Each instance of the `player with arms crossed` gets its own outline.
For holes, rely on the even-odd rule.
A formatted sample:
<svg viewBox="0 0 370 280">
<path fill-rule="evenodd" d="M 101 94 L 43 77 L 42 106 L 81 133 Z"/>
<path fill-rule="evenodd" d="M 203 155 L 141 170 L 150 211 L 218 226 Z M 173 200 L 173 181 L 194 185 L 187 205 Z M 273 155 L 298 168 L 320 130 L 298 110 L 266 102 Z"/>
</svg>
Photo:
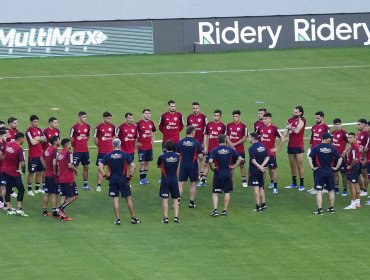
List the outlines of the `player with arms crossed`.
<svg viewBox="0 0 370 280">
<path fill-rule="evenodd" d="M 10 117 L 9 119 L 8 117 L 8 126 L 9 132 L 8 130 L 9 135 L 6 141 L 9 142 L 15 139 L 15 134 L 19 132 L 17 128 L 18 124 L 18 120 L 14 117 Z"/>
<path fill-rule="evenodd" d="M 254 132 L 255 132 L 259 133 L 258 132 L 261 126 L 262 127 L 264 124 L 264 115 L 267 111 L 267 109 L 265 108 L 259 108 L 258 111 L 258 120 L 256 121 L 255 122 L 253 126 L 254 126 Z"/>
</svg>

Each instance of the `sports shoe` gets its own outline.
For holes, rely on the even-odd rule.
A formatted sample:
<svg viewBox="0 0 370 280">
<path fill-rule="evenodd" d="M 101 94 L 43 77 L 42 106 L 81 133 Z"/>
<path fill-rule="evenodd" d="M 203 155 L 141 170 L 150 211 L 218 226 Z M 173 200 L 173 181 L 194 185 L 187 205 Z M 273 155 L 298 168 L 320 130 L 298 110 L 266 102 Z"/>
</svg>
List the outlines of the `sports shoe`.
<svg viewBox="0 0 370 280">
<path fill-rule="evenodd" d="M 52 217 L 58 219 L 60 218 L 60 216 L 58 212 L 53 212 Z"/>
<path fill-rule="evenodd" d="M 312 195 L 318 194 L 316 193 L 318 192 L 314 189 L 313 189 L 308 193 Z"/>
<path fill-rule="evenodd" d="M 227 216 L 227 211 L 226 210 L 222 210 L 221 216 Z"/>
<path fill-rule="evenodd" d="M 4 204 L 3 202 L 0 202 L 0 209 L 3 209 L 5 205 Z"/>
<path fill-rule="evenodd" d="M 217 217 L 219 214 L 218 215 L 218 211 L 219 210 L 215 209 L 211 212 L 211 216 L 213 217 Z"/>
<path fill-rule="evenodd" d="M 274 187 L 274 183 L 272 181 L 269 185 L 269 189 L 273 189 Z"/>
<path fill-rule="evenodd" d="M 29 190 L 27 194 L 32 197 L 36 196 L 35 195 L 32 190 Z"/>
<path fill-rule="evenodd" d="M 323 213 L 322 209 L 317 209 L 317 210 L 312 212 L 313 214 L 318 215 L 323 215 Z"/>
<path fill-rule="evenodd" d="M 51 216 L 51 214 L 49 212 L 45 211 L 43 211 L 42 215 L 45 217 Z"/>
<path fill-rule="evenodd" d="M 360 194 L 360 196 L 368 196 L 368 192 L 366 191 L 361 191 Z"/>
<path fill-rule="evenodd" d="M 61 218 L 61 221 L 72 221 L 73 219 L 69 217 L 64 217 L 66 218 Z"/>
<path fill-rule="evenodd" d="M 263 211 L 262 207 L 257 207 L 259 208 L 254 208 L 254 211 L 257 212 L 262 212 Z"/>
<path fill-rule="evenodd" d="M 63 219 L 67 217 L 65 213 L 62 209 L 58 208 L 56 210 L 59 215 L 61 219 Z"/>
<path fill-rule="evenodd" d="M 347 196 L 347 190 L 345 189 L 344 188 L 341 195 L 344 197 Z"/>
<path fill-rule="evenodd" d="M 278 194 L 278 189 L 276 188 L 274 188 L 272 193 L 274 194 Z"/>
<path fill-rule="evenodd" d="M 116 225 L 121 225 L 121 220 L 120 219 L 116 219 L 114 223 Z"/>
<path fill-rule="evenodd" d="M 197 187 L 205 187 L 206 185 L 206 183 L 201 181 L 197 184 Z"/>
<path fill-rule="evenodd" d="M 83 190 L 91 191 L 94 189 L 87 185 L 85 186 L 83 186 Z"/>
<path fill-rule="evenodd" d="M 335 188 L 334 191 L 335 195 L 338 195 L 339 193 L 339 188 Z"/>
<path fill-rule="evenodd" d="M 149 184 L 149 180 L 148 182 L 147 178 L 144 178 L 144 182 L 145 184 Z"/>
<path fill-rule="evenodd" d="M 356 205 L 356 208 L 361 208 L 361 204 L 360 203 L 356 203 L 355 207 Z"/>
<path fill-rule="evenodd" d="M 370 200 L 369 200 L 365 202 L 365 205 L 369 206 L 370 204 Z"/>
<path fill-rule="evenodd" d="M 178 217 L 174 217 L 174 223 L 180 223 L 180 219 Z"/>
<path fill-rule="evenodd" d="M 35 194 L 42 193 L 42 190 L 40 189 L 36 189 L 34 192 Z"/>
<path fill-rule="evenodd" d="M 141 222 L 138 218 L 134 217 L 131 218 L 131 223 L 134 224 L 140 224 Z"/>
<path fill-rule="evenodd" d="M 244 188 L 248 188 L 248 183 L 246 182 L 242 182 L 242 187 Z"/>
<path fill-rule="evenodd" d="M 335 212 L 334 207 L 330 207 L 328 208 L 327 208 L 326 212 L 330 213 L 334 213 Z"/>
<path fill-rule="evenodd" d="M 297 185 L 293 184 L 290 185 L 284 188 L 289 189 L 293 189 L 297 188 Z"/>
<path fill-rule="evenodd" d="M 266 210 L 267 208 L 266 204 L 265 204 L 261 206 L 262 210 Z"/>
<path fill-rule="evenodd" d="M 145 184 L 145 179 L 143 178 L 144 179 L 140 179 L 139 182 L 140 185 L 145 185 L 146 183 Z"/>
<path fill-rule="evenodd" d="M 7 214 L 8 215 L 16 215 L 16 213 L 15 209 L 9 208 L 7 210 L 6 208 Z"/>
<path fill-rule="evenodd" d="M 355 205 L 349 204 L 351 205 L 349 205 L 343 208 L 346 210 L 356 210 L 357 209 Z"/>
<path fill-rule="evenodd" d="M 169 220 L 168 222 L 168 217 L 163 217 L 162 222 L 162 223 L 167 224 L 168 224 Z"/>
<path fill-rule="evenodd" d="M 23 210 L 19 209 L 17 209 L 16 211 L 15 209 L 15 214 L 19 216 L 25 217 L 29 217 L 28 216 Z"/>
<path fill-rule="evenodd" d="M 17 197 L 17 193 L 16 192 L 12 192 L 11 195 L 11 197 L 16 198 Z"/>
<path fill-rule="evenodd" d="M 305 189 L 305 187 L 304 186 L 300 186 L 299 189 L 299 191 L 304 191 Z"/>
<path fill-rule="evenodd" d="M 189 206 L 188 204 L 189 208 L 195 208 L 196 206 L 196 204 L 194 203 L 189 202 Z"/>
<path fill-rule="evenodd" d="M 97 186 L 96 189 L 97 192 L 101 192 L 101 186 Z"/>
</svg>

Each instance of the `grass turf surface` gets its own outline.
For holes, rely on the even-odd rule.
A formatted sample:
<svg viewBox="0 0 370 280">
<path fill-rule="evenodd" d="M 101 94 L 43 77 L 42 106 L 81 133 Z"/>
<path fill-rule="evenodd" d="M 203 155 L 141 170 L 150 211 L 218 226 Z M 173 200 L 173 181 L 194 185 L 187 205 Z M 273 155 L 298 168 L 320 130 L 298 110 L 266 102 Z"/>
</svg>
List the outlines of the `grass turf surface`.
<svg viewBox="0 0 370 280">
<path fill-rule="evenodd" d="M 133 183 L 133 195 L 138 217 L 144 221 L 141 225 L 130 225 L 125 204 L 122 200 L 122 226 L 113 226 L 114 215 L 104 181 L 103 192 L 80 192 L 80 199 L 66 210 L 75 221 L 64 223 L 41 216 L 42 201 L 40 194 L 34 198 L 25 197 L 25 210 L 31 217 L 8 217 L 1 213 L 0 224 L 3 233 L 2 244 L 4 256 L 0 265 L 3 277 L 13 279 L 47 279 L 52 278 L 108 279 L 119 276 L 129 279 L 187 279 L 193 277 L 204 279 L 247 279 L 251 278 L 304 279 L 366 278 L 368 249 L 363 244 L 370 229 L 368 218 L 370 210 L 365 208 L 347 212 L 341 209 L 349 203 L 349 198 L 337 197 L 335 214 L 318 217 L 311 214 L 316 205 L 314 196 L 282 188 L 291 183 L 285 144 L 278 156 L 280 194 L 274 197 L 267 188 L 268 210 L 260 214 L 252 212 L 254 204 L 251 188 L 242 189 L 238 170 L 235 177 L 229 217 L 211 218 L 211 173 L 206 188 L 198 188 L 197 209 L 187 209 L 188 187 L 187 183 L 180 213 L 182 224 L 161 225 L 161 202 L 158 196 L 159 171 L 152 163 L 149 173 L 150 186 L 139 186 L 137 173 Z M 242 120 L 250 128 L 255 120 L 257 108 L 264 105 L 273 115 L 273 121 L 282 128 L 296 105 L 303 105 L 309 125 L 313 124 L 315 111 L 325 111 L 327 124 L 339 116 L 343 122 L 353 122 L 362 117 L 369 118 L 370 58 L 367 48 L 346 48 L 342 49 L 311 49 L 241 52 L 192 55 L 125 56 L 43 59 L 22 59 L 2 60 L 0 71 L 1 120 L 6 120 L 10 115 L 19 118 L 21 132 L 27 129 L 29 115 L 37 113 L 42 128 L 46 127 L 48 116 L 58 117 L 62 136 L 67 136 L 70 126 L 75 123 L 78 110 L 86 110 L 92 129 L 99 122 L 103 111 L 108 110 L 113 114 L 113 124 L 120 125 L 124 112 L 131 111 L 139 121 L 143 108 L 151 107 L 154 123 L 165 110 L 168 99 L 175 99 L 178 110 L 186 117 L 191 111 L 191 101 L 199 101 L 203 112 L 211 118 L 214 108 L 223 110 L 223 123 L 231 122 L 231 110 L 239 108 L 242 112 Z M 272 71 L 205 73 L 191 73 L 105 76 L 101 74 L 175 72 L 254 69 L 279 69 Z M 96 167 L 91 163 L 89 184 L 95 186 Z M 312 187 L 312 175 L 306 162 L 306 187 Z M 91 162 L 95 162 L 96 149 L 90 149 Z M 50 78 L 24 78 L 24 76 L 46 76 L 61 76 Z M 344 65 L 365 66 L 360 68 L 340 68 Z M 160 151 L 157 143 L 154 152 L 156 158 Z M 324 207 L 328 205 L 328 199 L 324 194 Z M 81 188 L 81 173 L 76 181 Z M 83 74 L 98 76 L 72 77 Z M 284 68 L 311 68 L 290 70 Z M 349 131 L 355 127 L 345 127 Z M 21 77 L 9 79 L 4 77 Z"/>
</svg>

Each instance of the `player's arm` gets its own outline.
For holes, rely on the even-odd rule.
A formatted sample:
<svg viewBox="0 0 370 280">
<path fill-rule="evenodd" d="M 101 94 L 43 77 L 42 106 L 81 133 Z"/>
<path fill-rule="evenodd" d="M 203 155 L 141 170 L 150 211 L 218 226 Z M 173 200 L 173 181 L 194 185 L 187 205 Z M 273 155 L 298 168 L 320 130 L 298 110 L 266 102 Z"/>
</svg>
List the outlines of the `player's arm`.
<svg viewBox="0 0 370 280">
<path fill-rule="evenodd" d="M 24 175 L 26 171 L 25 155 L 23 150 L 21 149 L 19 149 L 18 152 L 18 158 L 20 162 L 21 170 L 21 174 Z"/>
<path fill-rule="evenodd" d="M 0 151 L 0 160 L 3 160 L 5 157 L 5 155 L 1 149 Z"/>
<path fill-rule="evenodd" d="M 242 161 L 243 161 L 242 157 L 238 156 L 237 160 L 235 164 L 230 166 L 230 167 L 233 171 L 237 166 L 239 166 Z"/>
<path fill-rule="evenodd" d="M 289 125 L 287 127 L 289 126 L 290 127 L 289 130 L 296 134 L 300 134 L 299 133 L 303 128 L 304 126 L 304 122 L 300 119 L 298 124 L 296 128 L 294 128 Z"/>
<path fill-rule="evenodd" d="M 95 128 L 93 140 L 96 146 L 98 146 L 99 142 L 98 137 L 98 128 Z"/>
<path fill-rule="evenodd" d="M 43 156 L 41 156 L 40 160 L 42 165 L 45 170 L 46 168 L 46 164 L 45 160 Z"/>
<path fill-rule="evenodd" d="M 215 169 L 214 161 L 213 158 L 210 158 L 209 161 L 209 167 L 211 171 L 214 171 Z"/>
<path fill-rule="evenodd" d="M 28 139 L 30 140 L 31 145 L 35 146 L 36 145 L 40 143 L 41 141 L 41 137 L 37 136 L 33 138 L 31 133 L 29 132 L 27 132 Z"/>
<path fill-rule="evenodd" d="M 100 162 L 98 167 L 98 171 L 104 178 L 109 179 L 109 173 L 108 176 L 106 173 L 105 175 L 104 167 L 105 165 L 104 164 Z"/>
<path fill-rule="evenodd" d="M 75 174 L 77 174 L 78 170 L 73 164 L 74 163 L 70 163 L 69 161 L 68 166 L 68 168 L 75 172 Z"/>
<path fill-rule="evenodd" d="M 131 179 L 133 176 L 135 172 L 136 168 L 135 163 L 133 162 L 131 162 L 127 171 L 127 174 L 126 175 L 128 179 Z"/>
<path fill-rule="evenodd" d="M 179 115 L 181 115 L 179 127 L 179 132 L 181 132 L 183 130 L 184 126 L 184 120 L 182 114 Z"/>
<path fill-rule="evenodd" d="M 157 160 L 157 168 L 161 168 L 162 164 L 162 155 L 160 155 Z"/>
<path fill-rule="evenodd" d="M 262 165 L 258 164 L 258 162 L 254 159 L 252 159 L 251 162 L 254 166 L 256 166 L 259 170 L 263 172 L 265 171 L 265 167 L 264 167 L 262 163 Z M 266 162 L 267 163 L 268 161 L 268 157 Z M 265 158 L 264 163 L 266 159 L 267 158 Z"/>
<path fill-rule="evenodd" d="M 340 167 L 343 161 L 343 159 L 336 150 L 337 154 L 336 156 L 335 156 L 337 160 L 337 165 L 334 167 L 331 168 L 335 171 L 339 170 Z"/>
<path fill-rule="evenodd" d="M 159 130 L 163 133 L 164 129 L 164 118 L 163 114 L 160 118 L 159 127 L 158 125 Z"/>
<path fill-rule="evenodd" d="M 55 157 L 53 160 L 53 171 L 55 176 L 58 176 L 59 174 L 57 160 Z"/>
<path fill-rule="evenodd" d="M 311 149 L 313 141 L 313 134 L 314 134 L 312 129 L 311 128 L 311 133 L 309 145 L 309 149 Z"/>
<path fill-rule="evenodd" d="M 75 131 L 73 127 L 70 129 L 70 140 L 73 147 L 74 145 L 74 136 L 73 138 L 74 134 L 74 130 Z"/>
<path fill-rule="evenodd" d="M 270 150 L 275 153 L 280 150 L 284 143 L 285 143 L 286 139 L 282 133 L 278 130 L 277 129 L 278 133 L 279 137 L 278 136 L 279 140 L 279 143 L 277 147 L 272 149 Z"/>
</svg>

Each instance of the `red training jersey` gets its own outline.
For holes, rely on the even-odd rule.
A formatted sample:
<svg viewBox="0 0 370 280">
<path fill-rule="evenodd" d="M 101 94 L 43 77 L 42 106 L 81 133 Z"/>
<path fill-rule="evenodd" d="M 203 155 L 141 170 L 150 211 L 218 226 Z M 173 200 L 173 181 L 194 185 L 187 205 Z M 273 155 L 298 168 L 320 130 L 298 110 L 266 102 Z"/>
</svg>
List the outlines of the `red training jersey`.
<svg viewBox="0 0 370 280">
<path fill-rule="evenodd" d="M 2 142 L 0 138 L 0 151 L 3 155 L 5 152 L 5 145 L 8 143 L 6 142 Z M 3 160 L 1 158 L 0 161 L 0 174 L 2 169 L 3 164 Z"/>
<path fill-rule="evenodd" d="M 242 139 L 243 137 L 248 135 L 247 127 L 241 122 L 236 123 L 232 122 L 233 123 L 229 123 L 226 128 L 226 134 L 229 138 L 232 143 L 235 143 Z M 239 153 L 243 153 L 245 151 L 244 148 L 244 143 L 242 143 L 235 146 L 235 150 Z"/>
<path fill-rule="evenodd" d="M 25 161 L 24 154 L 23 150 L 18 143 L 17 143 L 13 141 L 6 144 L 6 145 L 4 149 L 4 160 L 1 172 L 7 175 L 12 176 L 19 177 L 20 173 L 18 171 L 20 162 Z"/>
<path fill-rule="evenodd" d="M 212 121 L 206 125 L 205 134 L 205 135 L 209 136 L 208 147 L 208 152 L 211 152 L 214 148 L 218 147 L 218 135 L 221 135 L 226 133 L 226 125 L 221 122 L 217 122 Z"/>
<path fill-rule="evenodd" d="M 306 125 L 306 121 L 304 117 L 299 118 L 295 118 L 293 117 L 288 120 L 288 124 L 289 124 L 294 128 L 296 128 L 298 126 L 299 122 L 299 120 L 302 120 L 304 124 L 302 128 L 298 134 L 295 133 L 290 130 L 289 131 L 289 136 L 288 147 L 293 147 L 304 148 L 304 134 Z"/>
<path fill-rule="evenodd" d="M 60 130 L 56 128 L 54 129 L 52 129 L 48 127 L 43 130 L 43 133 L 46 138 L 47 142 L 43 142 L 42 145 L 44 152 L 50 145 L 49 141 L 51 137 L 56 136 L 60 138 Z"/>
<path fill-rule="evenodd" d="M 180 133 L 184 127 L 183 118 L 182 114 L 178 112 L 175 112 L 171 114 L 170 112 L 165 112 L 165 113 L 161 115 L 160 119 L 159 128 L 163 135 L 163 143 L 164 143 L 169 140 L 173 141 L 176 145 L 180 140 Z"/>
<path fill-rule="evenodd" d="M 126 122 L 121 124 L 118 128 L 116 132 L 116 137 L 118 137 L 121 141 L 121 151 L 125 152 L 126 153 L 131 154 L 135 152 L 135 140 L 137 137 L 137 128 L 136 124 L 127 124 Z"/>
<path fill-rule="evenodd" d="M 367 144 L 368 138 L 368 134 L 366 130 L 364 130 L 359 132 L 358 131 L 356 138 L 356 142 L 362 147 L 360 148 L 365 148 Z"/>
<path fill-rule="evenodd" d="M 10 129 L 9 127 L 8 134 L 9 132 L 9 137 L 5 140 L 8 142 L 9 142 L 15 139 L 15 135 L 19 132 L 17 129 Z"/>
<path fill-rule="evenodd" d="M 257 132 L 259 133 L 260 137 L 260 141 L 266 148 L 269 156 L 275 156 L 275 153 L 270 150 L 274 148 L 275 148 L 276 138 L 276 137 L 281 138 L 282 136 L 277 126 L 276 126 L 272 124 L 268 126 L 264 125 L 260 127 L 259 128 Z"/>
<path fill-rule="evenodd" d="M 347 136 L 347 132 L 343 129 L 338 130 L 340 131 L 334 130 L 332 131 L 333 139 L 333 146 L 336 148 L 340 155 L 343 153 L 346 147 L 348 140 Z"/>
<path fill-rule="evenodd" d="M 254 124 L 254 132 L 258 132 L 260 127 L 262 127 L 264 124 L 265 123 L 261 120 L 257 120 Z"/>
<path fill-rule="evenodd" d="M 347 165 L 350 165 L 354 160 L 357 163 L 361 162 L 360 161 L 361 152 L 360 154 L 360 148 L 359 144 L 355 143 L 351 145 L 348 151 L 347 158 Z"/>
<path fill-rule="evenodd" d="M 73 183 L 74 181 L 74 174 L 73 170 L 68 167 L 69 163 L 73 164 L 73 154 L 64 148 L 60 153 L 57 154 L 57 160 L 59 173 L 58 182 L 61 183 Z"/>
<path fill-rule="evenodd" d="M 74 152 L 88 152 L 88 141 L 90 134 L 90 125 L 85 123 L 83 124 L 77 123 L 71 128 L 70 133 L 70 139 L 71 137 Z"/>
<path fill-rule="evenodd" d="M 29 127 L 26 132 L 26 136 L 29 148 L 29 152 L 28 157 L 30 158 L 37 157 L 41 157 L 42 155 L 42 143 L 40 142 L 35 145 L 32 145 L 31 143 L 31 139 L 35 139 L 33 138 L 38 137 L 44 136 L 42 131 L 40 128 L 36 127 Z"/>
<path fill-rule="evenodd" d="M 152 132 L 156 132 L 156 128 L 154 123 L 150 120 L 146 121 L 143 119 L 136 123 L 137 128 L 138 142 L 142 145 L 138 148 L 141 150 L 151 150 L 152 148 Z"/>
<path fill-rule="evenodd" d="M 44 152 L 44 159 L 46 167 L 45 176 L 50 177 L 54 177 L 54 171 L 53 160 L 56 159 L 58 151 L 54 146 L 48 146 Z"/>
<path fill-rule="evenodd" d="M 108 153 L 112 151 L 113 151 L 113 149 L 112 142 L 115 135 L 115 126 L 112 124 L 107 124 L 101 123 L 95 128 L 94 137 L 98 138 L 98 153 Z"/>
<path fill-rule="evenodd" d="M 190 114 L 187 118 L 187 127 L 189 126 L 193 126 L 196 128 L 194 138 L 195 139 L 200 143 L 202 144 L 204 140 L 204 136 L 205 128 L 207 124 L 207 116 L 201 113 L 196 114 L 198 115 Z"/>
<path fill-rule="evenodd" d="M 322 143 L 322 135 L 327 132 L 330 133 L 330 128 L 324 123 L 320 124 L 316 124 L 312 126 L 311 131 L 311 135 L 310 142 L 311 148 L 315 147 L 317 145 Z"/>
</svg>

